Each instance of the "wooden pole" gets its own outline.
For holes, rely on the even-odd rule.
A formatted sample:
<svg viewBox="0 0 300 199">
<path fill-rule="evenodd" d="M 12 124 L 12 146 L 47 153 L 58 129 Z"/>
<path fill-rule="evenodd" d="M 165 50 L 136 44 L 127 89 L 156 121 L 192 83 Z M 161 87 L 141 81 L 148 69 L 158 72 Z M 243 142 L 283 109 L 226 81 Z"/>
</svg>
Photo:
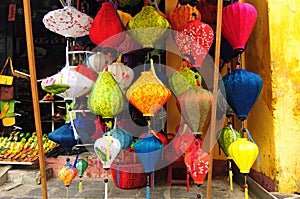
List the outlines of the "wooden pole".
<svg viewBox="0 0 300 199">
<path fill-rule="evenodd" d="M 217 102 L 218 92 L 219 72 L 220 53 L 221 37 L 222 16 L 223 0 L 218 0 L 217 9 L 217 18 L 216 35 L 215 56 L 215 63 L 214 74 L 213 79 L 214 77 L 213 86 L 213 94 L 211 123 L 210 134 L 210 144 L 211 146 L 214 142 L 215 138 L 216 124 L 216 118 Z M 211 151 L 210 152 L 209 166 L 208 177 L 207 194 L 205 198 L 210 199 L 211 188 L 212 182 L 213 159 L 214 147 L 210 146 Z"/>
<path fill-rule="evenodd" d="M 26 39 L 28 55 L 28 60 L 30 76 L 31 90 L 32 94 L 33 106 L 35 122 L 35 126 L 38 140 L 38 150 L 39 160 L 40 172 L 42 188 L 42 193 L 43 199 L 47 199 L 46 173 L 44 155 L 42 136 L 41 120 L 40 115 L 40 109 L 39 105 L 38 92 L 36 74 L 35 60 L 34 49 L 33 40 L 32 25 L 30 0 L 23 0 L 24 13 L 25 27 L 26 35 Z"/>
</svg>

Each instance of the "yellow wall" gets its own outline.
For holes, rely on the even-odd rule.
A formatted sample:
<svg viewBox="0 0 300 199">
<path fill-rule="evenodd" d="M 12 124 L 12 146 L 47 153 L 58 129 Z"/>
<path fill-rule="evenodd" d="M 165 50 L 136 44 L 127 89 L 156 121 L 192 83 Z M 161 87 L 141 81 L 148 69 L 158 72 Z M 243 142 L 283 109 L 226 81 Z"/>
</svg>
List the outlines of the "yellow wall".
<svg viewBox="0 0 300 199">
<path fill-rule="evenodd" d="M 283 1 L 271 0 L 267 2 L 256 0 L 248 2 L 254 4 L 258 12 L 258 19 L 254 30 L 249 40 L 246 52 L 246 68 L 259 74 L 263 79 L 263 90 L 259 99 L 250 113 L 248 121 L 248 127 L 259 147 L 261 155 L 261 163 L 259 169 L 256 164 L 253 168 L 259 171 L 263 174 L 275 180 L 279 192 L 284 192 L 291 193 L 299 191 L 300 181 L 300 156 L 298 152 L 300 149 L 299 143 L 300 139 L 300 67 L 299 61 L 300 57 L 300 26 L 298 26 L 300 15 L 300 1 L 295 0 Z"/>
<path fill-rule="evenodd" d="M 274 123 L 275 150 L 276 158 L 276 167 L 278 174 L 276 177 L 278 184 L 278 190 L 282 192 L 292 192 L 299 191 L 300 183 L 300 155 L 299 153 L 300 147 L 299 143 L 300 139 L 300 57 L 300 28 L 299 24 L 300 14 L 300 0 L 279 1 L 271 0 L 268 3 L 269 13 L 270 35 L 270 44 L 272 76 L 272 103 Z"/>
</svg>

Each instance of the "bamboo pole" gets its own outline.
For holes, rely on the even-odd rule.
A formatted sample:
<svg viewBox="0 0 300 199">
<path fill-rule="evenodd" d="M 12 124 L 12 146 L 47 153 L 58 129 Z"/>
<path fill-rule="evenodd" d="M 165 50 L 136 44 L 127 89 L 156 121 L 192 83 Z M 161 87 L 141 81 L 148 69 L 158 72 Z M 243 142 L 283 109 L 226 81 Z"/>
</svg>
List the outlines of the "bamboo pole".
<svg viewBox="0 0 300 199">
<path fill-rule="evenodd" d="M 214 77 L 213 86 L 213 91 L 212 112 L 211 119 L 210 138 L 210 144 L 214 143 L 216 127 L 216 118 L 217 100 L 218 94 L 219 70 L 220 54 L 221 36 L 222 16 L 223 0 L 218 0 L 217 9 L 217 18 L 216 35 L 215 56 L 215 63 L 214 74 L 213 79 Z M 205 198 L 210 199 L 212 180 L 213 160 L 214 147 L 210 146 L 211 151 L 210 152 L 209 166 L 208 177 L 207 194 Z"/>
<path fill-rule="evenodd" d="M 41 120 L 40 115 L 40 109 L 39 105 L 38 92 L 36 76 L 35 58 L 33 40 L 32 25 L 30 0 L 23 0 L 24 13 L 25 27 L 26 35 L 26 39 L 28 55 L 28 60 L 30 76 L 31 90 L 32 94 L 33 106 L 35 122 L 35 126 L 38 140 L 38 150 L 39 160 L 40 172 L 42 188 L 42 193 L 43 199 L 47 199 L 46 173 L 44 155 L 42 136 Z"/>
</svg>

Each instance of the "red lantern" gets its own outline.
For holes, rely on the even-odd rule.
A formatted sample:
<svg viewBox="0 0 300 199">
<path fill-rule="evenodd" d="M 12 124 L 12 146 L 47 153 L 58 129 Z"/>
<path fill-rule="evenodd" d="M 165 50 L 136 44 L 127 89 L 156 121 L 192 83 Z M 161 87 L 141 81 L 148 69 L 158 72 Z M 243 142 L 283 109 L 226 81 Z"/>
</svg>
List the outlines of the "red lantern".
<svg viewBox="0 0 300 199">
<path fill-rule="evenodd" d="M 175 41 L 179 48 L 182 54 L 187 54 L 193 56 L 194 60 L 195 60 L 194 67 L 200 67 L 212 44 L 214 39 L 214 32 L 212 28 L 207 24 L 202 22 L 199 20 L 194 20 L 189 22 L 180 29 L 175 35 Z"/>
<path fill-rule="evenodd" d="M 124 27 L 114 6 L 111 2 L 104 2 L 101 7 L 94 20 L 90 28 L 89 35 L 90 38 L 93 43 L 102 47 L 110 47 L 112 48 L 119 45 L 119 44 L 125 40 L 125 36 L 126 36 L 125 32 L 123 33 L 121 32 L 125 31 L 125 27 Z"/>
<path fill-rule="evenodd" d="M 188 171 L 196 184 L 200 185 L 204 183 L 203 182 L 205 178 L 209 168 L 209 154 L 208 154 L 201 149 L 201 148 L 196 146 L 197 149 L 196 149 L 192 152 L 187 153 L 185 156 L 184 161 L 186 165 Z"/>
<path fill-rule="evenodd" d="M 241 53 L 245 50 L 245 47 L 247 42 L 256 22 L 257 16 L 257 12 L 255 8 L 252 4 L 241 2 L 235 2 L 223 8 L 222 21 L 222 33 L 227 40 L 231 45 L 236 52 Z"/>
</svg>

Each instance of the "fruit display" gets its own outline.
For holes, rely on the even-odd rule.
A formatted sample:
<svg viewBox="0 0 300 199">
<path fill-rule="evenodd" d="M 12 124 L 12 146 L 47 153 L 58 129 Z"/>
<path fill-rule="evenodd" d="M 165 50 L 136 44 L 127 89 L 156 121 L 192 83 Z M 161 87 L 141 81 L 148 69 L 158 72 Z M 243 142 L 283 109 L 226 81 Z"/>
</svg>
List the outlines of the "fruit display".
<svg viewBox="0 0 300 199">
<path fill-rule="evenodd" d="M 38 158 L 38 141 L 36 132 L 30 133 L 24 133 L 19 131 L 17 132 L 12 132 L 9 137 L 5 137 L 1 136 L 0 139 L 0 161 L 7 162 L 35 162 Z M 49 139 L 48 138 L 47 134 L 43 134 L 42 139 L 44 152 L 45 154 L 53 149 L 58 145 L 54 142 Z"/>
</svg>

